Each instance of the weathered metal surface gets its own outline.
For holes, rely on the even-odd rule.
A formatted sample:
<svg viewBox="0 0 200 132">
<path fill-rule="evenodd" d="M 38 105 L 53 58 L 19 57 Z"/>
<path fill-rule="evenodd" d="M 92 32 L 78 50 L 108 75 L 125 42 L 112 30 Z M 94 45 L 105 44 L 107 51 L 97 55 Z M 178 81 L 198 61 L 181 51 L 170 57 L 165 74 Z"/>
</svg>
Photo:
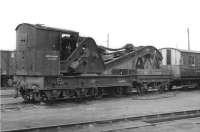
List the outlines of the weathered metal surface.
<svg viewBox="0 0 200 132">
<path fill-rule="evenodd" d="M 59 73 L 59 54 L 57 51 L 49 50 L 26 50 L 24 51 L 16 51 L 16 74 L 19 75 L 58 75 Z"/>
<path fill-rule="evenodd" d="M 64 35 L 69 35 L 69 36 L 74 38 L 75 41 L 77 41 L 78 33 L 76 32 L 65 30 L 52 28 L 50 27 L 46 27 L 39 25 L 35 25 L 29 24 L 23 23 L 25 24 L 20 24 L 16 29 L 16 38 L 17 36 L 16 43 L 16 49 L 17 53 L 16 58 L 17 70 L 16 68 L 17 75 L 59 75 L 60 73 L 60 56 L 61 58 L 60 52 L 62 49 L 62 38 L 60 38 Z"/>
<path fill-rule="evenodd" d="M 69 30 L 56 29 L 48 27 L 36 25 L 28 24 L 24 23 L 17 26 L 16 31 L 17 43 L 16 41 L 17 50 L 38 49 L 36 50 L 61 50 L 61 39 L 62 35 L 66 35 L 73 36 L 77 41 L 78 37 L 78 32 L 69 31 Z"/>
<path fill-rule="evenodd" d="M 46 81 L 45 84 L 46 88 L 58 88 L 67 89 L 82 88 L 86 88 L 103 87 L 107 87 L 124 86 L 131 86 L 131 80 L 134 80 L 135 76 L 83 76 L 75 77 L 77 76 L 73 76 L 71 77 L 63 77 L 59 78 L 53 77 L 46 77 L 45 80 Z"/>
<path fill-rule="evenodd" d="M 99 73 L 112 74 L 112 69 L 125 69 L 129 70 L 140 69 L 159 69 L 159 62 L 161 61 L 162 57 L 159 52 L 155 47 L 151 46 L 146 46 L 134 47 L 133 45 L 129 44 L 122 48 L 118 49 L 108 49 L 104 48 L 103 50 L 107 50 L 116 51 L 113 53 L 105 53 L 108 51 L 100 52 L 102 49 L 96 45 L 95 41 L 91 38 L 79 37 L 77 32 L 47 27 L 40 25 L 35 25 L 23 23 L 16 27 L 17 39 L 17 75 L 56 75 L 63 74 L 68 75 L 76 73 L 85 73 L 83 74 L 92 73 Z M 46 63 L 46 59 L 43 59 L 44 54 L 47 54 L 44 56 L 57 56 L 56 60 Z M 109 61 L 103 62 L 103 58 L 108 55 L 106 54 L 114 55 L 113 59 Z"/>
<path fill-rule="evenodd" d="M 73 70 L 74 73 L 85 73 L 83 74 L 92 73 L 101 73 L 103 72 L 105 68 L 104 69 L 104 64 L 102 59 L 98 52 L 97 46 L 95 42 L 92 38 L 85 38 L 83 41 L 79 42 L 79 45 L 74 51 L 66 60 L 62 61 L 61 62 L 61 72 L 64 73 L 68 73 Z"/>
<path fill-rule="evenodd" d="M 139 69 L 148 69 L 150 68 L 145 65 L 150 65 L 149 66 L 153 69 L 158 69 L 159 67 L 159 63 L 162 59 L 162 57 L 160 53 L 155 47 L 151 46 L 146 46 L 142 47 L 137 47 L 132 51 L 118 57 L 119 58 L 114 58 L 114 59 L 107 62 L 105 62 L 106 70 L 112 69 L 118 67 L 118 69 Z M 141 62 L 139 64 L 139 60 L 140 58 Z M 147 63 L 149 61 L 151 62 L 148 64 Z"/>
<path fill-rule="evenodd" d="M 54 31 L 68 33 L 79 33 L 71 30 L 57 28 L 53 27 L 49 27 L 45 26 L 42 24 L 37 24 L 35 25 L 27 23 L 21 23 L 23 24 L 19 24 L 16 28 L 15 30 L 17 30 L 22 26 L 26 25 L 30 27 L 32 27 L 36 29 L 50 31 Z"/>
</svg>

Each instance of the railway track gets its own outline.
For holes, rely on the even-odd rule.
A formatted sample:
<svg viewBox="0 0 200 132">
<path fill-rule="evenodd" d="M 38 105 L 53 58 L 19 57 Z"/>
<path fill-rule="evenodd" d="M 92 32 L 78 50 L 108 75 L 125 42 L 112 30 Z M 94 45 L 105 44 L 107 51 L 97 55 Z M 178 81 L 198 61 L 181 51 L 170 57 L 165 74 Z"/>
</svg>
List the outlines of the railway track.
<svg viewBox="0 0 200 132">
<path fill-rule="evenodd" d="M 169 113 L 150 115 L 134 117 L 119 118 L 115 119 L 104 120 L 100 120 L 85 122 L 76 123 L 68 124 L 62 124 L 51 126 L 44 126 L 33 128 L 18 129 L 12 130 L 6 130 L 3 132 L 53 132 L 72 131 L 103 131 L 108 132 L 122 130 L 127 129 L 131 129 L 140 127 L 153 126 L 162 122 L 178 120 L 185 119 L 200 117 L 200 110 L 192 110 L 188 111 L 182 111 Z"/>
</svg>

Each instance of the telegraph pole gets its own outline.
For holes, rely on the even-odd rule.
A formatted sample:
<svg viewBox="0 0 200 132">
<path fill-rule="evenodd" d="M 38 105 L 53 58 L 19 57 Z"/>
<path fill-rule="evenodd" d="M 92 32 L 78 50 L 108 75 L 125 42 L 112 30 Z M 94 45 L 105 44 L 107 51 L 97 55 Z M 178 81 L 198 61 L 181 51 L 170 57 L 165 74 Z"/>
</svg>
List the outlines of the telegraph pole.
<svg viewBox="0 0 200 132">
<path fill-rule="evenodd" d="M 188 50 L 190 50 L 190 37 L 189 34 L 190 36 L 189 32 L 189 28 L 187 28 L 187 32 L 188 40 Z"/>
<path fill-rule="evenodd" d="M 109 48 L 109 32 L 107 35 L 107 48 Z"/>
</svg>

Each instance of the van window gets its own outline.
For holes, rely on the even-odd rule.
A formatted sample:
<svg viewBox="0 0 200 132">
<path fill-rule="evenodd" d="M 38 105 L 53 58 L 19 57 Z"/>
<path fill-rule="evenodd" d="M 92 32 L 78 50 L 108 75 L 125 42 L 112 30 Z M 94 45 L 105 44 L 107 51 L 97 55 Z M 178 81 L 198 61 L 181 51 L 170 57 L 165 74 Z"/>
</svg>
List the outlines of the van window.
<svg viewBox="0 0 200 132">
<path fill-rule="evenodd" d="M 171 65 L 171 50 L 169 49 L 167 49 L 166 55 L 167 53 L 166 58 L 166 63 L 167 65 Z"/>
<path fill-rule="evenodd" d="M 189 64 L 191 65 L 195 65 L 195 57 L 193 56 L 189 56 Z"/>
</svg>

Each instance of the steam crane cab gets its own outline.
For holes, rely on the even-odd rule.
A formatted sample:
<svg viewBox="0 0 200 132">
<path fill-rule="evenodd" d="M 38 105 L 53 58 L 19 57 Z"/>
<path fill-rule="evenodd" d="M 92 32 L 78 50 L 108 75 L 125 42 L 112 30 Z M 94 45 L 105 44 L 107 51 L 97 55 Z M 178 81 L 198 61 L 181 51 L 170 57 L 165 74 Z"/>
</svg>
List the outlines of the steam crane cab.
<svg viewBox="0 0 200 132">
<path fill-rule="evenodd" d="M 63 75 L 67 74 L 68 75 L 80 73 L 98 72 L 102 72 L 103 68 L 103 62 L 98 54 L 97 49 L 96 43 L 92 38 L 84 37 L 80 37 L 78 32 L 73 31 L 69 30 L 54 28 L 36 24 L 36 25 L 24 23 L 21 24 L 16 27 L 16 34 L 17 40 L 16 45 L 17 45 L 16 49 L 17 53 L 16 75 L 35 75 L 50 76 Z M 87 54 L 90 56 L 83 59 L 85 54 Z M 93 63 L 89 63 L 90 60 L 94 60 Z"/>
</svg>

